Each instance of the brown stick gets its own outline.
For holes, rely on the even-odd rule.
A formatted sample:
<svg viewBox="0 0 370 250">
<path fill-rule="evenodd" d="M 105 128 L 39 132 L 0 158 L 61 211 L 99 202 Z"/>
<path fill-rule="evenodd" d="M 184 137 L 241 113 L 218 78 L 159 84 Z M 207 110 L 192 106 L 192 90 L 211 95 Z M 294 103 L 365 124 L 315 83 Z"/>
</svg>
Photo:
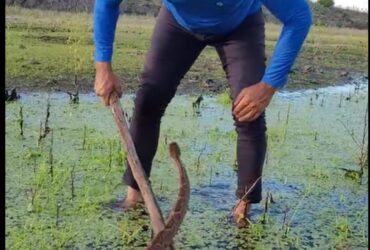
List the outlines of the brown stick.
<svg viewBox="0 0 370 250">
<path fill-rule="evenodd" d="M 164 219 L 148 180 L 148 179 L 143 169 L 137 154 L 128 128 L 128 124 L 120 104 L 119 98 L 115 95 L 110 98 L 110 105 L 113 115 L 115 121 L 119 131 L 121 137 L 121 141 L 127 152 L 127 157 L 134 177 L 139 187 L 149 214 L 154 232 L 155 237 L 160 231 L 164 229 Z"/>
</svg>

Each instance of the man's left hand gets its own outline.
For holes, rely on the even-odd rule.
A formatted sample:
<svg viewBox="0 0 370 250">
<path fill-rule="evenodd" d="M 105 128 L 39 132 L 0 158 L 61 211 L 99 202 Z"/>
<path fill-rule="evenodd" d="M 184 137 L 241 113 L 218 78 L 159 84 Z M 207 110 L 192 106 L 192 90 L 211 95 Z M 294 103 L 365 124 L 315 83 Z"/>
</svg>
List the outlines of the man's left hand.
<svg viewBox="0 0 370 250">
<path fill-rule="evenodd" d="M 233 114 L 239 122 L 252 121 L 258 118 L 269 104 L 273 96 L 276 91 L 276 89 L 269 85 L 263 82 L 258 83 L 253 85 L 245 88 L 240 92 L 235 101 L 233 107 Z"/>
</svg>

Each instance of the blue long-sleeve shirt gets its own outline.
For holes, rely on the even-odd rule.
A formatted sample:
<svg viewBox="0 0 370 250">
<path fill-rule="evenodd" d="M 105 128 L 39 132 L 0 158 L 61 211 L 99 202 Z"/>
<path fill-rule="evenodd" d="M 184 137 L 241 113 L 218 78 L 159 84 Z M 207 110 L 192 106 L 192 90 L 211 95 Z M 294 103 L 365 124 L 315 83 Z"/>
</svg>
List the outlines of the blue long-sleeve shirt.
<svg viewBox="0 0 370 250">
<path fill-rule="evenodd" d="M 286 84 L 289 72 L 298 54 L 307 35 L 312 22 L 311 12 L 308 5 L 305 0 L 163 0 L 163 3 L 172 14 L 178 23 L 186 29 L 199 34 L 212 35 L 220 35 L 228 32 L 237 27 L 247 16 L 252 14 L 259 10 L 262 4 L 276 17 L 283 23 L 283 28 L 277 42 L 269 63 L 265 71 L 262 81 L 276 88 L 281 88 Z M 95 53 L 95 61 L 104 62 L 110 62 L 112 57 L 113 49 L 114 35 L 119 14 L 119 6 L 122 0 L 96 0 L 94 11 L 94 31 Z"/>
</svg>

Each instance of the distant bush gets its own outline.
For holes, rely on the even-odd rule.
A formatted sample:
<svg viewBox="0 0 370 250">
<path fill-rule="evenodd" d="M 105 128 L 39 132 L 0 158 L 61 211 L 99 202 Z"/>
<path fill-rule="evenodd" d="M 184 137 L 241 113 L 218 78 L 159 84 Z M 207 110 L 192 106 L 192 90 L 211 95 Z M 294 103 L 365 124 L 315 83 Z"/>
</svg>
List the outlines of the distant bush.
<svg viewBox="0 0 370 250">
<path fill-rule="evenodd" d="M 315 23 L 319 23 L 320 25 L 342 27 L 346 27 L 360 29 L 368 29 L 368 12 L 360 12 L 353 10 L 338 8 L 334 6 L 334 0 L 312 0 L 307 1 L 312 11 L 313 18 Z M 34 8 L 46 10 L 66 11 L 77 12 L 92 12 L 95 0 L 5 0 L 6 5 L 14 5 L 26 8 Z M 157 16 L 163 0 L 124 0 L 120 6 L 120 14 L 131 14 L 153 16 Z M 263 6 L 263 11 L 266 22 L 271 22 L 279 24 L 282 23 Z"/>
<path fill-rule="evenodd" d="M 332 0 L 319 0 L 318 3 L 323 6 L 328 8 L 334 6 L 334 1 Z"/>
</svg>

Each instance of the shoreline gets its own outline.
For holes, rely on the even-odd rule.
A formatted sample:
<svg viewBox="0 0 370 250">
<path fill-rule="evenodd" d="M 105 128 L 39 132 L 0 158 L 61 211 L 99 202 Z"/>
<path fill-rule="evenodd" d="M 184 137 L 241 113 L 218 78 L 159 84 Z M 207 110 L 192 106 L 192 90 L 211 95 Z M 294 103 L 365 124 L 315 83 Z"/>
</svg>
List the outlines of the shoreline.
<svg viewBox="0 0 370 250">
<path fill-rule="evenodd" d="M 8 91 L 16 87 L 17 92 L 30 92 L 28 93 L 37 92 L 75 92 L 76 89 L 73 83 L 67 79 L 62 79 L 58 81 L 51 81 L 41 80 L 35 81 L 28 79 L 6 79 L 5 88 Z M 192 94 L 196 95 L 202 94 L 206 95 L 219 94 L 229 90 L 228 85 L 225 78 L 224 82 L 218 81 L 212 81 L 212 84 L 207 85 L 203 82 L 199 82 L 195 83 L 185 78 L 179 86 L 176 95 Z M 335 83 L 334 82 L 323 84 L 296 84 L 293 82 L 288 82 L 284 88 L 277 91 L 291 92 L 322 88 L 333 86 L 340 86 L 348 84 L 356 84 L 357 81 L 368 81 L 368 74 L 356 72 L 348 73 L 348 76 L 344 77 L 339 81 Z M 79 93 L 84 94 L 94 93 L 94 86 L 93 79 L 85 79 L 80 80 L 79 87 Z M 130 83 L 132 84 L 123 85 L 123 91 L 128 94 L 135 94 L 138 87 L 138 83 Z M 28 83 L 33 81 L 33 84 Z"/>
</svg>

